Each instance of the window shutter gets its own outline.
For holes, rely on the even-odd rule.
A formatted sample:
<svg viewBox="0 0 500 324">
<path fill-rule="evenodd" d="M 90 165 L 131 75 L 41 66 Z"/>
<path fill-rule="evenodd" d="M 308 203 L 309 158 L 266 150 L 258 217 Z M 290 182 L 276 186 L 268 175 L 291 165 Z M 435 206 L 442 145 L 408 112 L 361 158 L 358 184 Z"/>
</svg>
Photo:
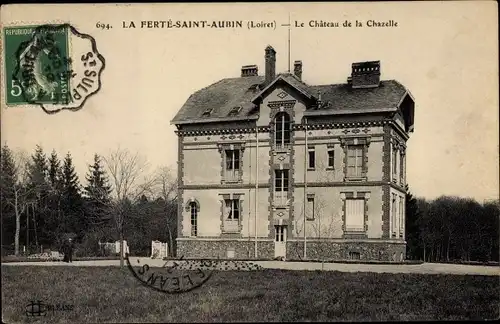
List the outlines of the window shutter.
<svg viewBox="0 0 500 324">
<path fill-rule="evenodd" d="M 364 223 L 365 203 L 364 199 L 346 199 L 346 230 L 364 231 Z"/>
</svg>

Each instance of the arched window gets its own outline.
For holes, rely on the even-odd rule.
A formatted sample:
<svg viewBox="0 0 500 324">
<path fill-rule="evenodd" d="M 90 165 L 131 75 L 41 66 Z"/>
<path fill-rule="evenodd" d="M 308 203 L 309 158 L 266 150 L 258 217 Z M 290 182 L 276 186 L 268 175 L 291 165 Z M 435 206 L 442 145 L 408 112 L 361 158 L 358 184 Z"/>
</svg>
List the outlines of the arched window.
<svg viewBox="0 0 500 324">
<path fill-rule="evenodd" d="M 190 202 L 189 205 L 191 220 L 191 236 L 197 236 L 197 218 L 198 210 L 196 202 Z"/>
<path fill-rule="evenodd" d="M 280 112 L 276 115 L 274 124 L 275 128 L 275 143 L 276 147 L 284 147 L 288 146 L 290 142 L 291 128 L 290 117 L 286 112 Z"/>
</svg>

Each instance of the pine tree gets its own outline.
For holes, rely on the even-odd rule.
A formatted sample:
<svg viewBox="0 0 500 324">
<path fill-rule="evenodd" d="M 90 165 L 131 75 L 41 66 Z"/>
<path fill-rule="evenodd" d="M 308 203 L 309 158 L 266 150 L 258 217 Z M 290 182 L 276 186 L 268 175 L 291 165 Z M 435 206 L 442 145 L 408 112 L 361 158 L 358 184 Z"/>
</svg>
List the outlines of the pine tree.
<svg viewBox="0 0 500 324">
<path fill-rule="evenodd" d="M 108 222 L 110 218 L 109 219 L 108 207 L 111 200 L 110 196 L 112 191 L 105 173 L 100 156 L 96 153 L 94 156 L 94 164 L 89 166 L 88 172 L 86 176 L 87 186 L 85 186 L 84 191 L 87 203 L 87 221 L 89 226 L 97 226 Z"/>
<path fill-rule="evenodd" d="M 422 258 L 422 251 L 420 235 L 420 225 L 419 216 L 420 218 L 418 207 L 417 200 L 412 194 L 409 189 L 409 185 L 406 185 L 406 199 L 405 204 L 406 208 L 405 223 L 407 247 L 407 258 L 412 259 L 418 259 Z"/>
<path fill-rule="evenodd" d="M 50 192 L 48 205 L 50 206 L 46 216 L 45 229 L 50 237 L 51 242 L 55 243 L 62 237 L 64 230 L 64 222 L 63 211 L 61 207 L 62 199 L 63 182 L 62 184 L 63 177 L 61 164 L 56 152 L 53 150 L 48 160 L 48 182 L 50 186 Z"/>
<path fill-rule="evenodd" d="M 69 233 L 74 233 L 80 237 L 86 230 L 84 221 L 82 204 L 83 204 L 82 198 L 80 192 L 80 187 L 79 180 L 73 165 L 71 154 L 68 152 L 63 162 L 61 183 L 62 189 L 62 209 L 64 213 L 65 230 Z"/>
<path fill-rule="evenodd" d="M 0 155 L 1 161 L 1 188 L 0 186 L 1 191 L 2 199 L 10 197 L 12 195 L 12 191 L 14 187 L 16 176 L 16 169 L 14 159 L 11 151 L 9 147 L 5 144 L 1 150 L 1 157 Z"/>
<path fill-rule="evenodd" d="M 61 189 L 62 170 L 61 167 L 60 162 L 56 153 L 55 150 L 53 150 L 48 160 L 48 177 L 49 185 L 50 183 L 52 189 L 57 191 Z"/>
<path fill-rule="evenodd" d="M 12 244 L 14 241 L 14 233 L 16 229 L 16 222 L 14 209 L 11 203 L 14 199 L 16 180 L 16 168 L 12 152 L 6 144 L 1 148 L 0 163 L 1 180 L 0 185 L 2 224 L 2 245 Z"/>
<path fill-rule="evenodd" d="M 32 162 L 29 164 L 28 173 L 31 187 L 37 187 L 37 196 L 41 196 L 47 189 L 47 175 L 48 171 L 46 155 L 45 155 L 41 146 L 37 145 L 35 151 L 35 152 L 32 156 Z"/>
<path fill-rule="evenodd" d="M 80 189 L 79 180 L 74 168 L 72 160 L 71 154 L 68 152 L 64 160 L 62 171 L 62 187 L 64 192 L 66 196 L 71 198 L 80 197 Z"/>
</svg>

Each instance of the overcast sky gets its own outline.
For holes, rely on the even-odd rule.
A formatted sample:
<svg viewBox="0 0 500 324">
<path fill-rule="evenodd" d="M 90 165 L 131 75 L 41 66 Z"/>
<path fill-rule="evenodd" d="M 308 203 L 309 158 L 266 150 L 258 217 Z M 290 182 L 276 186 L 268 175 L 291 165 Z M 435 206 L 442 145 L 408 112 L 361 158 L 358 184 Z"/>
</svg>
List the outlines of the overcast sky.
<svg viewBox="0 0 500 324">
<path fill-rule="evenodd" d="M 407 144 L 407 180 L 415 195 L 432 198 L 442 195 L 455 195 L 473 197 L 479 200 L 497 198 L 499 189 L 498 128 L 498 63 L 497 2 L 437 2 L 421 3 L 222 4 L 112 5 L 97 5 L 2 7 L 2 23 L 11 25 L 15 20 L 36 23 L 68 21 L 80 31 L 94 36 L 99 52 L 106 58 L 106 67 L 102 76 L 102 89 L 85 103 L 84 108 L 77 112 L 65 112 L 49 115 L 38 108 L 21 107 L 1 109 L 2 142 L 14 148 L 31 151 L 39 143 L 48 154 L 54 148 L 61 156 L 70 151 L 82 181 L 94 153 L 105 155 L 120 145 L 145 156 L 153 167 L 164 165 L 176 168 L 177 142 L 170 120 L 193 92 L 226 77 L 239 77 L 241 65 L 258 64 L 260 73 L 264 73 L 264 48 L 271 44 L 277 52 L 277 72 L 287 71 L 287 28 L 279 25 L 288 22 L 288 16 L 308 25 L 310 20 L 338 22 L 360 20 L 395 21 L 399 26 L 388 28 L 292 28 L 291 61 L 303 60 L 303 81 L 310 84 L 344 83 L 349 74 L 352 61 L 381 60 L 382 79 L 397 79 L 415 96 L 415 130 Z M 169 20 L 243 20 L 245 29 L 140 29 L 140 20 Z M 276 29 L 246 29 L 248 20 L 276 22 Z M 114 27 L 109 30 L 96 29 L 96 22 L 109 23 Z M 122 29 L 123 22 L 134 21 L 138 29 Z"/>
</svg>

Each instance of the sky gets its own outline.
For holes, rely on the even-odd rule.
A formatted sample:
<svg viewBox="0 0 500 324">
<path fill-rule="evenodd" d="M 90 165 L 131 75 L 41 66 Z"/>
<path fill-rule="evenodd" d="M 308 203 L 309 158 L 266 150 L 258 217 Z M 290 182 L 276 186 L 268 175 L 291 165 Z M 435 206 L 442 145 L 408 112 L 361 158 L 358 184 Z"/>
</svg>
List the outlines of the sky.
<svg viewBox="0 0 500 324">
<path fill-rule="evenodd" d="M 345 82 L 350 73 L 351 63 L 369 60 L 381 60 L 382 79 L 396 79 L 410 91 L 415 99 L 415 129 L 407 144 L 407 178 L 411 191 L 418 196 L 432 199 L 442 195 L 456 195 L 481 200 L 499 198 L 499 128 L 497 3 L 492 1 L 430 2 L 399 3 L 306 3 L 200 4 L 68 5 L 11 5 L 2 7 L 1 16 L 3 26 L 68 22 L 81 32 L 94 36 L 98 50 L 106 60 L 101 89 L 76 112 L 63 111 L 49 116 L 37 106 L 6 107 L 2 56 L 1 142 L 14 149 L 32 152 L 38 143 L 48 155 L 53 149 L 62 157 L 70 151 L 81 181 L 94 154 L 108 155 L 111 150 L 121 147 L 141 154 L 148 160 L 152 170 L 160 165 L 176 169 L 177 153 L 177 139 L 170 121 L 192 93 L 225 77 L 238 77 L 242 65 L 257 64 L 261 75 L 264 71 L 264 48 L 271 44 L 277 52 L 277 73 L 288 70 L 288 28 L 279 25 L 292 21 L 290 54 L 291 60 L 303 60 L 303 81 L 315 85 Z M 242 20 L 245 28 L 201 29 L 140 28 L 141 21 L 166 21 L 170 20 Z M 364 27 L 313 28 L 308 26 L 310 21 L 340 22 L 341 27 L 345 20 L 362 22 Z M 367 20 L 398 22 L 396 27 L 366 27 Z M 246 28 L 249 21 L 275 23 L 275 28 Z M 97 23 L 111 25 L 111 29 L 97 29 Z M 135 22 L 136 28 L 122 28 L 131 21 Z M 305 27 L 295 27 L 295 21 L 304 23 Z"/>
</svg>

